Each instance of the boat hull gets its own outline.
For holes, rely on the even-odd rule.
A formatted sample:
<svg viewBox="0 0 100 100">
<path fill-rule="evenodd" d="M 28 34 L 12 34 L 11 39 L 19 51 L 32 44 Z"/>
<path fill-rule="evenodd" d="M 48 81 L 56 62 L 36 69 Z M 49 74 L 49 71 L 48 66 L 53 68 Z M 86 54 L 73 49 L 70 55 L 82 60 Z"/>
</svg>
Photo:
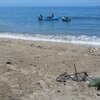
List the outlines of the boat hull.
<svg viewBox="0 0 100 100">
<path fill-rule="evenodd" d="M 37 19 L 40 21 L 58 21 L 58 18 L 54 18 L 50 19 L 46 18 L 47 19 Z"/>
</svg>

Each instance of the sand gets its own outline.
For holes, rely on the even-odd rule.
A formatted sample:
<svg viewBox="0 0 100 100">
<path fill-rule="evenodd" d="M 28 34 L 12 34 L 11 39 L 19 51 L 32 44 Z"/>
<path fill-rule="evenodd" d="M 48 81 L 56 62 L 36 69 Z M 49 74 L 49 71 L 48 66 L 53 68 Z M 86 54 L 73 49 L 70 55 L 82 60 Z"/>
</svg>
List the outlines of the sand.
<svg viewBox="0 0 100 100">
<path fill-rule="evenodd" d="M 0 38 L 0 100 L 100 100 L 100 96 L 96 95 L 99 93 L 100 94 L 99 90 L 98 92 L 95 88 L 89 88 L 86 83 L 87 82 L 75 82 L 71 80 L 67 80 L 65 85 L 58 82 L 56 80 L 57 77 L 67 71 L 68 74 L 74 73 L 74 69 L 73 65 L 76 64 L 78 72 L 85 71 L 91 76 L 94 77 L 99 77 L 100 75 L 100 49 L 98 48 L 94 48 L 90 50 L 89 46 L 82 45 L 68 44 L 61 43 L 43 42 L 36 42 L 32 41 L 20 40 L 8 39 Z"/>
</svg>

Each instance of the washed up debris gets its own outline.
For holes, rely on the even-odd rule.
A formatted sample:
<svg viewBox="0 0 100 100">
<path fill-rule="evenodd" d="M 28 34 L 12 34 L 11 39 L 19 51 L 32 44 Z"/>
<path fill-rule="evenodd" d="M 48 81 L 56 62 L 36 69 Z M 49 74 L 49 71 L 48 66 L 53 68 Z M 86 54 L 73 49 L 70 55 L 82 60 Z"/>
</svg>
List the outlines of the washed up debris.
<svg viewBox="0 0 100 100">
<path fill-rule="evenodd" d="M 43 46 L 39 46 L 41 45 L 37 46 L 37 48 L 43 48 Z"/>
<path fill-rule="evenodd" d="M 96 87 L 99 91 L 100 89 L 100 78 L 97 78 L 95 79 L 91 81 L 90 81 L 88 86 L 91 87 Z"/>
<path fill-rule="evenodd" d="M 56 91 L 59 93 L 62 91 L 60 90 Z"/>
<path fill-rule="evenodd" d="M 77 72 L 76 67 L 76 65 L 74 63 L 75 73 L 73 74 L 67 74 L 67 72 L 65 72 L 57 77 L 56 80 L 57 81 L 61 83 L 64 82 L 65 84 L 66 80 L 71 79 L 74 81 L 80 82 L 83 81 L 89 81 L 94 79 L 88 75 L 87 72 Z"/>
<path fill-rule="evenodd" d="M 66 73 L 68 72 L 64 72 L 63 74 L 59 75 L 56 79 L 56 81 L 61 82 L 67 82 L 65 81 L 71 78 L 71 76 Z"/>
<path fill-rule="evenodd" d="M 90 75 L 86 74 L 88 73 L 86 72 L 77 73 L 77 76 L 76 74 L 72 74 L 68 75 L 66 71 L 65 73 L 64 73 L 60 75 L 56 78 L 56 81 L 61 82 L 66 82 L 66 80 L 71 79 L 74 81 L 80 82 L 83 81 L 88 81 L 92 80 L 92 78 L 88 76 Z"/>
<path fill-rule="evenodd" d="M 93 54 L 92 55 L 96 53 L 98 49 L 98 48 L 93 47 L 89 47 L 89 54 Z"/>
<path fill-rule="evenodd" d="M 64 83 L 65 86 L 66 84 L 65 85 L 66 80 L 70 79 L 77 82 L 80 82 L 85 81 L 83 82 L 87 81 L 88 82 L 88 86 L 91 87 L 96 87 L 97 90 L 100 90 L 100 78 L 93 78 L 86 73 L 88 72 L 77 72 L 75 64 L 74 63 L 75 73 L 73 74 L 69 74 L 66 72 L 65 72 L 57 77 L 56 80 L 57 82 Z M 97 94 L 97 96 L 100 96 L 100 94 Z"/>
<path fill-rule="evenodd" d="M 97 93 L 97 96 L 100 96 L 100 94 Z"/>
<path fill-rule="evenodd" d="M 13 64 L 9 61 L 7 61 L 6 64 Z"/>
</svg>

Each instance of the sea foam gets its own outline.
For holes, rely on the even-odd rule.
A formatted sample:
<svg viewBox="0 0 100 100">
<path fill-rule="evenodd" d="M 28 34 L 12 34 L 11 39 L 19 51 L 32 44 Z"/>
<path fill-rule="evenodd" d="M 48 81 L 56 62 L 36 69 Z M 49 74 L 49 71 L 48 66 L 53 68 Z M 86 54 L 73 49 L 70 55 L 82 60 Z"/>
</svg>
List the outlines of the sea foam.
<svg viewBox="0 0 100 100">
<path fill-rule="evenodd" d="M 82 35 L 78 36 L 66 35 L 67 36 L 63 35 L 58 35 L 60 36 L 56 35 L 43 35 L 37 34 L 33 35 L 25 34 L 11 33 L 0 33 L 0 37 L 3 38 L 7 38 L 18 39 L 27 40 L 38 41 L 42 41 L 46 42 L 44 41 L 53 42 L 57 42 L 66 43 L 81 44 L 87 45 L 100 46 L 100 38 L 95 36 L 91 36 L 90 38 L 90 36 Z"/>
</svg>

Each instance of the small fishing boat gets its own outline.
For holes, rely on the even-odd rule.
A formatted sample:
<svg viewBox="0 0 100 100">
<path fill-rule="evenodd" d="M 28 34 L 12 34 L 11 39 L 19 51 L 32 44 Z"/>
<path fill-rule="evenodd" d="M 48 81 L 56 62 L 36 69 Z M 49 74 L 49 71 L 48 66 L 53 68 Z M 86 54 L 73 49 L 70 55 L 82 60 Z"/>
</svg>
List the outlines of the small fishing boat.
<svg viewBox="0 0 100 100">
<path fill-rule="evenodd" d="M 54 13 L 53 13 L 50 15 L 45 17 L 44 15 L 44 18 L 42 14 L 40 14 L 40 16 L 38 18 L 39 21 L 57 21 L 59 19 L 54 17 Z"/>
<path fill-rule="evenodd" d="M 43 17 L 41 13 L 40 16 L 38 18 L 39 21 L 58 21 L 59 19 L 53 16 L 55 15 L 53 14 L 50 16 L 45 16 Z M 59 18 L 63 21 L 61 22 L 70 22 L 71 20 L 69 17 L 65 16 Z"/>
<path fill-rule="evenodd" d="M 57 21 L 59 19 L 57 18 L 38 18 L 39 21 Z"/>
<path fill-rule="evenodd" d="M 69 17 L 65 16 L 64 16 L 61 18 L 63 22 L 70 22 L 71 20 Z"/>
</svg>

